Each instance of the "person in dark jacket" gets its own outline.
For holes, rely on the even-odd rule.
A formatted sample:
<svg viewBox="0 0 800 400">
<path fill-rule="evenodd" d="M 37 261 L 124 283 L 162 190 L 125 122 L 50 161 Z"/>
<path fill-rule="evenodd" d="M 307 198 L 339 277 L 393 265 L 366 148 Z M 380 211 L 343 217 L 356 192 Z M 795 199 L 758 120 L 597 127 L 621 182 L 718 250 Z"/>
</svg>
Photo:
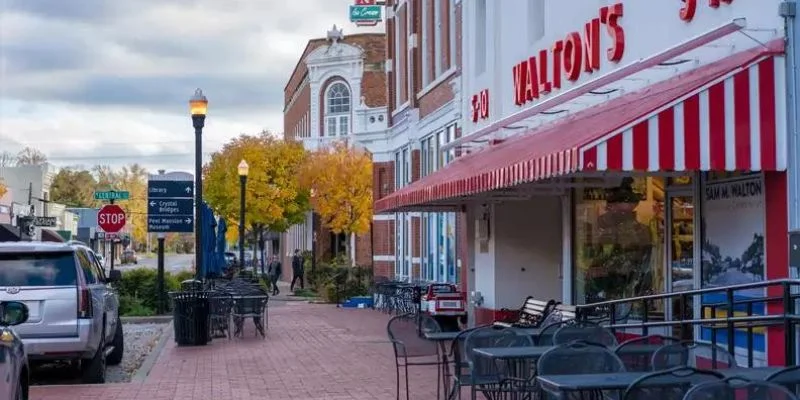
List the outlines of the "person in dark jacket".
<svg viewBox="0 0 800 400">
<path fill-rule="evenodd" d="M 293 292 L 295 284 L 299 279 L 300 288 L 304 290 L 304 271 L 303 258 L 300 254 L 300 250 L 295 248 L 294 254 L 292 258 L 292 266 L 293 278 L 291 282 L 290 289 Z"/>
<path fill-rule="evenodd" d="M 272 256 L 271 260 L 268 267 L 268 272 L 270 280 L 272 284 L 273 291 L 272 296 L 280 294 L 277 283 L 282 273 L 281 264 L 278 260 L 278 256 Z"/>
</svg>

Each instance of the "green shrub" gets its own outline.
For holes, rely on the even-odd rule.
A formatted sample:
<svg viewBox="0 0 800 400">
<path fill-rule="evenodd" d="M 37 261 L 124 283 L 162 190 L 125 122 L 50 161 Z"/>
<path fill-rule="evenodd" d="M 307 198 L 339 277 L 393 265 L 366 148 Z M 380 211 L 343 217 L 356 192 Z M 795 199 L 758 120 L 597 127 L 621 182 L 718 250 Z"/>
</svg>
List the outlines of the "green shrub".
<svg viewBox="0 0 800 400">
<path fill-rule="evenodd" d="M 146 310 L 150 310 L 152 316 L 156 312 L 158 295 L 157 290 L 157 269 L 138 268 L 123 272 L 122 278 L 116 285 L 120 298 L 120 312 L 124 315 L 148 315 Z M 193 273 L 189 271 L 182 271 L 175 274 L 165 272 L 164 292 L 176 291 L 180 289 L 180 282 L 194 277 Z M 165 306 L 169 309 L 170 303 L 166 293 L 164 297 L 166 303 Z"/>
<path fill-rule="evenodd" d="M 120 314 L 124 316 L 150 316 L 155 315 L 156 310 L 145 305 L 141 299 L 135 297 L 127 296 L 120 296 Z"/>
<path fill-rule="evenodd" d="M 324 300 L 330 302 L 340 302 L 352 297 L 367 295 L 369 286 L 372 280 L 372 267 L 352 266 L 346 259 L 338 258 L 329 263 L 318 264 L 312 276 L 309 276 L 309 281 L 314 290 L 321 295 Z"/>
</svg>

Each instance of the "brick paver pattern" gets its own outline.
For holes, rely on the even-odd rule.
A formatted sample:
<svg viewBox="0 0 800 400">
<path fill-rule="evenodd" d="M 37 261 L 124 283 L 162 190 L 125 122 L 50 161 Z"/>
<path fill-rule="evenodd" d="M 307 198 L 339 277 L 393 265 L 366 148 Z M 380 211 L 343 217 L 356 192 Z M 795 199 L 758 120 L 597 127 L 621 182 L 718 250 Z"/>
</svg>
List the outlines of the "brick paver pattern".
<svg viewBox="0 0 800 400">
<path fill-rule="evenodd" d="M 390 400 L 395 398 L 395 380 L 394 355 L 386 333 L 387 316 L 373 310 L 337 308 L 331 305 L 309 304 L 305 302 L 276 302 L 270 309 L 269 329 L 265 340 L 255 337 L 252 325 L 248 320 L 245 338 L 215 339 L 208 346 L 192 347 L 177 347 L 171 337 L 144 382 L 124 384 L 33 387 L 31 393 L 31 400 L 227 400 L 273 399 L 278 400 Z M 434 367 L 414 367 L 411 374 L 411 400 L 432 400 L 436 398 L 436 371 Z"/>
</svg>

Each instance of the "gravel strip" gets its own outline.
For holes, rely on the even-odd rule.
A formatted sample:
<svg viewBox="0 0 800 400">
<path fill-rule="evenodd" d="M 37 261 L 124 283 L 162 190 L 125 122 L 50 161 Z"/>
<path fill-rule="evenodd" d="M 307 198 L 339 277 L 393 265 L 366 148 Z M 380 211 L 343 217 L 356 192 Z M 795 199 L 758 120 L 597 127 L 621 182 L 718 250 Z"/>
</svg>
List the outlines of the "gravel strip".
<svg viewBox="0 0 800 400">
<path fill-rule="evenodd" d="M 123 324 L 123 332 L 125 340 L 125 350 L 121 364 L 117 366 L 109 366 L 107 369 L 107 383 L 129 382 L 144 360 L 154 348 L 158 341 L 164 333 L 168 324 Z"/>
<path fill-rule="evenodd" d="M 122 362 L 116 366 L 108 366 L 106 372 L 106 383 L 113 383 L 130 382 L 133 376 L 146 358 L 154 348 L 170 324 L 156 323 L 138 324 L 124 323 L 123 328 L 124 341 L 125 347 Z M 35 369 L 32 375 L 33 385 L 80 384 L 79 370 L 63 364 L 47 364 Z"/>
</svg>

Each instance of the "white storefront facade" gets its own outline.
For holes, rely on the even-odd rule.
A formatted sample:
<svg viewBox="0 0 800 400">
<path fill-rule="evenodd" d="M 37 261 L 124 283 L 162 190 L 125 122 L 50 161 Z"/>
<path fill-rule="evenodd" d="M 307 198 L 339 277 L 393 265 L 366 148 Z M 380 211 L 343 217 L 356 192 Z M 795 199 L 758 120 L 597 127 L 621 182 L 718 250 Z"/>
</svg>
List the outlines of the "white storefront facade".
<svg viewBox="0 0 800 400">
<path fill-rule="evenodd" d="M 635 0 L 564 2 L 537 0 L 465 0 L 463 5 L 462 137 L 438 149 L 467 151 L 446 167 L 376 202 L 376 212 L 451 210 L 467 214 L 469 251 L 467 283 L 474 306 L 472 323 L 488 322 L 503 308 L 517 308 L 527 296 L 576 304 L 788 277 L 787 144 L 787 106 L 784 23 L 778 0 L 676 1 L 643 2 Z M 755 363 L 781 363 L 784 347 L 771 337 L 782 338 L 779 330 L 759 328 L 752 337 Z M 652 319 L 699 318 L 713 298 L 704 297 L 681 312 L 675 304 L 651 304 L 646 311 Z M 744 333 L 736 331 L 737 356 L 744 351 Z M 693 330 L 694 339 L 708 340 L 708 331 Z M 758 296 L 762 291 L 738 292 L 736 297 Z"/>
</svg>

